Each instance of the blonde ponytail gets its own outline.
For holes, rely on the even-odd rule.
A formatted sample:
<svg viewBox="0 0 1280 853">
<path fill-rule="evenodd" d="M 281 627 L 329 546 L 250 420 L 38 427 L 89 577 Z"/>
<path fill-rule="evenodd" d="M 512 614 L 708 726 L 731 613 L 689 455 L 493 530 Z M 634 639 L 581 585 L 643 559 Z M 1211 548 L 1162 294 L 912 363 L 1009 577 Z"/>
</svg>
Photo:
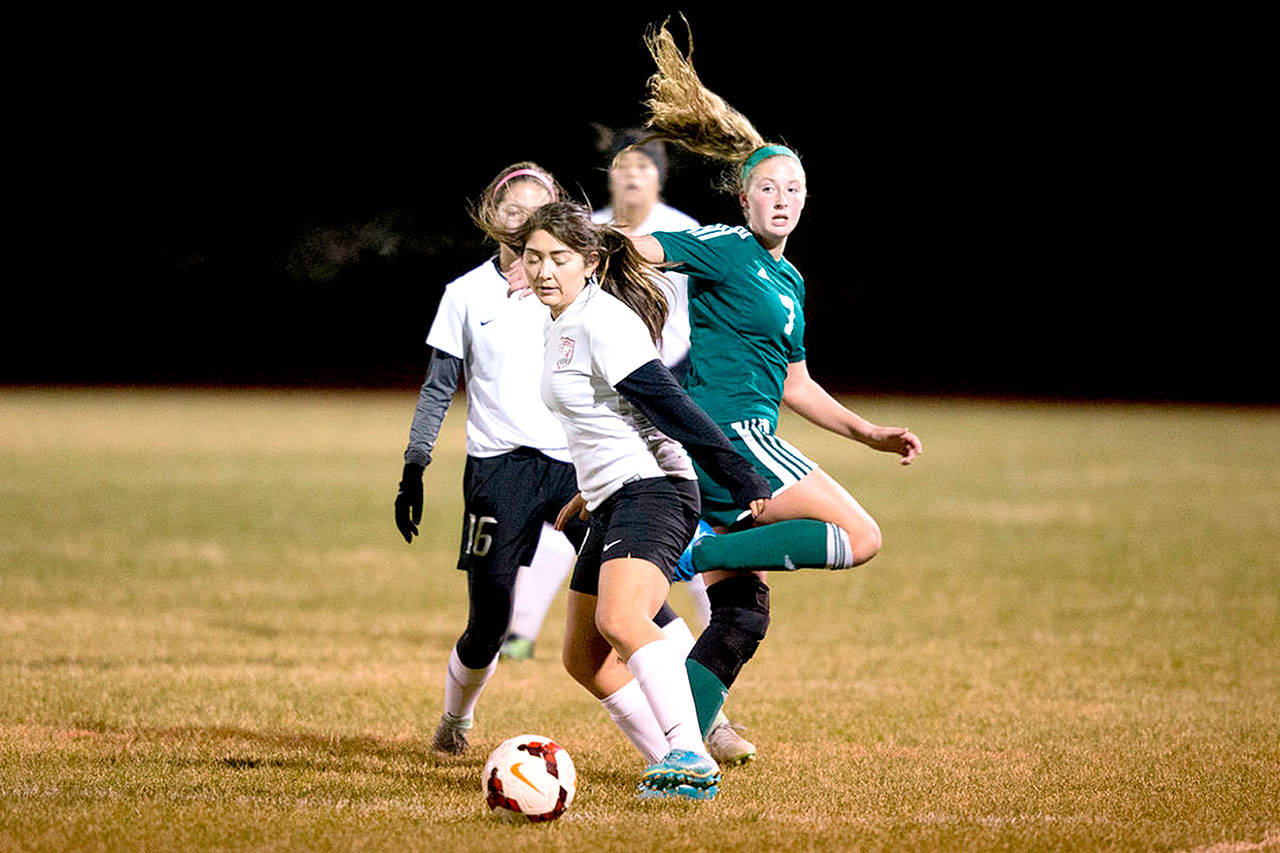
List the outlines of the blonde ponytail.
<svg viewBox="0 0 1280 853">
<path fill-rule="evenodd" d="M 705 157 L 740 167 L 752 153 L 767 143 L 750 121 L 702 83 L 691 63 L 692 47 L 691 33 L 689 57 L 682 54 L 665 23 L 645 34 L 645 43 L 658 69 L 648 80 L 649 98 L 644 102 L 650 114 L 645 126 L 653 128 L 657 137 L 669 140 Z"/>
</svg>

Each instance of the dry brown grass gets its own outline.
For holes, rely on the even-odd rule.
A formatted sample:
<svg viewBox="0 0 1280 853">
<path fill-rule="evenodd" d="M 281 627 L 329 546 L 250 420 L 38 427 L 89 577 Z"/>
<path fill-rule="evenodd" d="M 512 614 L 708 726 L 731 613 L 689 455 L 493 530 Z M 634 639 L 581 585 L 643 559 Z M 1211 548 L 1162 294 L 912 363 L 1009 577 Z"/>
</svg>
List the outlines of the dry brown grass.
<svg viewBox="0 0 1280 853">
<path fill-rule="evenodd" d="M 762 750 L 756 764 L 727 772 L 720 799 L 705 805 L 639 803 L 631 794 L 640 763 L 594 702 L 558 668 L 559 602 L 531 663 L 502 666 L 481 702 L 474 755 L 443 764 L 428 754 L 446 656 L 464 621 L 464 578 L 454 570 L 461 462 L 461 407 L 447 419 L 423 541 L 406 547 L 393 530 L 390 508 L 413 395 L 1 391 L 0 402 L 0 849 L 719 849 L 1261 849 L 1280 845 L 1280 422 L 1272 410 L 1009 404 L 891 399 L 852 402 L 873 419 L 911 424 L 926 440 L 926 455 L 908 470 L 788 419 L 782 431 L 850 487 L 883 525 L 887 546 L 870 565 L 846 574 L 804 573 L 774 579 L 775 620 L 768 640 L 735 689 L 730 708 Z M 482 813 L 478 775 L 486 748 L 529 729 L 560 738 L 582 773 L 578 800 L 562 820 L 539 828 L 498 826 Z"/>
</svg>

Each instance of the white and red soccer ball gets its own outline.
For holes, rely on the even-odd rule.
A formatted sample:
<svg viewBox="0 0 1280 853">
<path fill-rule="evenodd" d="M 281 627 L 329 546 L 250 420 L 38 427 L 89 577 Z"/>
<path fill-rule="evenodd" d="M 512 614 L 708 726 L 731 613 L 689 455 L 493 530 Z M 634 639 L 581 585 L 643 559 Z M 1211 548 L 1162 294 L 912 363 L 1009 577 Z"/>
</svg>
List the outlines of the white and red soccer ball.
<svg viewBox="0 0 1280 853">
<path fill-rule="evenodd" d="M 557 819 L 572 801 L 576 790 L 576 769 L 568 753 L 550 738 L 536 735 L 520 735 L 504 741 L 490 755 L 483 770 L 482 788 L 490 812 L 498 817 L 522 821 L 543 822 Z"/>
</svg>

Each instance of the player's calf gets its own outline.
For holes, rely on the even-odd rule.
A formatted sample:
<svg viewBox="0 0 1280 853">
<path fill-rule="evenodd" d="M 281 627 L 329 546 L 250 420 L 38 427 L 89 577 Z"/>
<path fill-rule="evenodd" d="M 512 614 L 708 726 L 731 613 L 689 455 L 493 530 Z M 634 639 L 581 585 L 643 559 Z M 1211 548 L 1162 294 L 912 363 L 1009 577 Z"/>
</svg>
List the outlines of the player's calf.
<svg viewBox="0 0 1280 853">
<path fill-rule="evenodd" d="M 686 665 L 697 709 L 699 725 L 704 738 L 709 734 L 712 724 L 741 668 L 754 654 L 766 635 L 769 623 L 769 586 L 753 575 L 743 574 L 719 581 L 709 586 L 707 591 L 711 606 L 711 620 L 690 653 Z"/>
</svg>

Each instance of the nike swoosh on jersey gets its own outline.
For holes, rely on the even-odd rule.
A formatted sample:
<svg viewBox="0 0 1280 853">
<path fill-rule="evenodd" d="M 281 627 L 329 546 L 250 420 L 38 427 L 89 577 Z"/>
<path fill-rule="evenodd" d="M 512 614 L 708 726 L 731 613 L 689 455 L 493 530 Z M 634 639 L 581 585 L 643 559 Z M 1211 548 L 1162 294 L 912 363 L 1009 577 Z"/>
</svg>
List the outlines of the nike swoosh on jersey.
<svg viewBox="0 0 1280 853">
<path fill-rule="evenodd" d="M 615 545 L 622 541 L 621 538 L 605 544 L 602 548 L 602 552 L 606 551 Z"/>
<path fill-rule="evenodd" d="M 496 319 L 496 317 L 494 318 L 490 318 L 489 320 L 481 321 L 479 325 L 484 326 Z"/>
</svg>

